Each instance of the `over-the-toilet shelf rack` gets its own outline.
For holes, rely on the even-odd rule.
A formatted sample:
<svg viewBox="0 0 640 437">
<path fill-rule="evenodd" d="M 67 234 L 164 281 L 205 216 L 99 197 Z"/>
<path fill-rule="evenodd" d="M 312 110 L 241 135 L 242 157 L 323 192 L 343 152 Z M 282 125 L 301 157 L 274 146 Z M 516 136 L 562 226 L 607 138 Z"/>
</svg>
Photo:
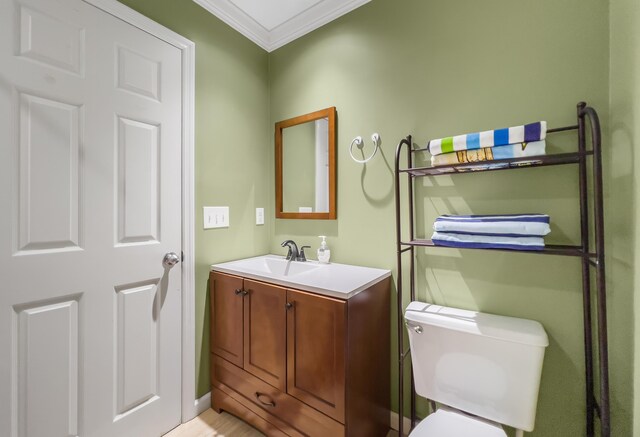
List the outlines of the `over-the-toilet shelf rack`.
<svg viewBox="0 0 640 437">
<path fill-rule="evenodd" d="M 413 167 L 413 153 L 424 152 L 424 148 L 412 149 L 412 138 L 410 134 L 397 145 L 395 161 L 395 194 L 397 249 L 397 302 L 399 373 L 399 435 L 403 436 L 404 386 L 404 363 L 410 355 L 404 344 L 403 259 L 402 254 L 410 251 L 410 299 L 415 301 L 415 247 L 437 247 L 430 240 L 416 239 L 414 223 L 414 180 L 419 177 L 457 174 L 559 165 L 578 164 L 578 169 L 581 241 L 579 245 L 546 245 L 545 250 L 526 252 L 553 255 L 572 256 L 581 258 L 582 273 L 586 400 L 586 428 L 588 437 L 595 436 L 595 416 L 600 417 L 601 437 L 610 437 L 610 419 L 605 267 L 601 134 L 598 114 L 594 109 L 582 102 L 577 105 L 577 124 L 548 130 L 551 133 L 576 130 L 578 135 L 578 148 L 576 152 L 529 157 L 430 167 Z M 594 342 L 592 318 L 593 314 L 591 268 L 595 269 L 596 332 L 599 382 L 598 400 L 594 389 Z M 408 240 L 403 238 L 400 179 L 403 174 L 408 176 L 408 200 L 409 218 Z M 411 378 L 411 428 L 416 424 L 416 396 L 412 372 L 409 366 Z M 591 250 L 589 239 L 589 196 L 593 199 L 594 232 L 595 241 Z M 588 191 L 588 157 L 592 157 L 593 191 Z M 401 153 L 405 145 L 407 149 L 407 168 L 400 168 Z M 590 126 L 591 149 L 587 151 L 587 119 Z M 468 250 L 502 250 L 498 249 L 463 249 Z"/>
</svg>

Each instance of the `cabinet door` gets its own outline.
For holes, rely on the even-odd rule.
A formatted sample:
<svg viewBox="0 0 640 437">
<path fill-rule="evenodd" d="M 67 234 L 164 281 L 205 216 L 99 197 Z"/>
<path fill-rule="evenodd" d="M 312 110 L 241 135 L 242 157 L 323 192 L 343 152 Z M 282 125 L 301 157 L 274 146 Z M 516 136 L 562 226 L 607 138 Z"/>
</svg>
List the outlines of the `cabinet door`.
<svg viewBox="0 0 640 437">
<path fill-rule="evenodd" d="M 210 275 L 211 299 L 211 351 L 217 355 L 240 367 L 243 367 L 243 279 L 237 277 L 214 272 Z"/>
<path fill-rule="evenodd" d="M 287 393 L 344 424 L 345 392 L 345 358 L 346 340 L 345 336 L 346 316 L 346 305 L 344 301 L 287 289 L 287 302 L 291 305 L 287 312 Z"/>
<path fill-rule="evenodd" d="M 245 279 L 243 288 L 249 293 L 245 296 L 244 307 L 244 369 L 271 385 L 285 392 L 286 387 L 286 292 L 284 288 Z"/>
</svg>

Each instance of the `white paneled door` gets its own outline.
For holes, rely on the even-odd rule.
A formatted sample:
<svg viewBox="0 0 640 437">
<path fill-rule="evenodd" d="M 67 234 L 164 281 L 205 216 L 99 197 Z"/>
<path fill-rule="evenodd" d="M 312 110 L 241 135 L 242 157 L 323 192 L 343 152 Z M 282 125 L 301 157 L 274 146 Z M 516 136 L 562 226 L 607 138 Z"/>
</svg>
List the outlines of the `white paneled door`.
<svg viewBox="0 0 640 437">
<path fill-rule="evenodd" d="M 181 54 L 180 50 L 80 0 L 0 0 L 0 437 L 87 437 L 159 436 L 181 422 L 181 263 L 171 269 L 163 267 L 164 254 L 181 251 L 181 145 L 182 137 Z"/>
</svg>

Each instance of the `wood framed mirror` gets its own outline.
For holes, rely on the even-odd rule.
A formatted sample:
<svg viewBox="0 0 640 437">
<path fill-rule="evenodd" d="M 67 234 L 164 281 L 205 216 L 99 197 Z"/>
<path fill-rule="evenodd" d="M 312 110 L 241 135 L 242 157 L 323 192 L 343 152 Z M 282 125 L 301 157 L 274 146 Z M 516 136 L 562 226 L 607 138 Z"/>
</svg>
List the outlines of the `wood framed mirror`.
<svg viewBox="0 0 640 437">
<path fill-rule="evenodd" d="M 336 155 L 335 151 L 336 135 L 335 125 L 336 113 L 335 106 L 282 121 L 275 123 L 275 158 L 276 218 L 295 219 L 336 219 Z"/>
</svg>

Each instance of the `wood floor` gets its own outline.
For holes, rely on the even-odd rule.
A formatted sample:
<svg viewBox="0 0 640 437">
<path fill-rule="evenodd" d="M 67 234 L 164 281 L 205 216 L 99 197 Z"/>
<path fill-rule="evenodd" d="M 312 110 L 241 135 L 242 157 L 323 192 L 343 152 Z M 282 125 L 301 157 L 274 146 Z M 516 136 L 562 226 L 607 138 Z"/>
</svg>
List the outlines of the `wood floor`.
<svg viewBox="0 0 640 437">
<path fill-rule="evenodd" d="M 197 417 L 186 423 L 179 426 L 164 436 L 167 437 L 264 437 L 264 434 L 237 418 L 225 412 L 221 414 L 216 413 L 213 409 L 208 409 Z"/>
<path fill-rule="evenodd" d="M 181 425 L 164 436 L 167 437 L 264 437 L 264 434 L 237 418 L 225 412 L 218 414 L 212 409 L 208 409 L 199 416 L 188 422 Z M 387 437 L 393 437 L 397 436 L 397 432 L 391 430 Z"/>
</svg>

